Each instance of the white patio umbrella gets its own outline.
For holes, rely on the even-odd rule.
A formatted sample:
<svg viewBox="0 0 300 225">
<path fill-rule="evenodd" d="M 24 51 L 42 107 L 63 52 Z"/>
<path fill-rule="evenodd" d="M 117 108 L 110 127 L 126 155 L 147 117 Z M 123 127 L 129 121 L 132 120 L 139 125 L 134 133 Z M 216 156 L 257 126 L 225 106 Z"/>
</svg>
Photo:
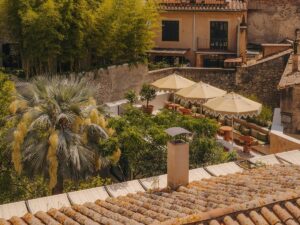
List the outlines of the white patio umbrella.
<svg viewBox="0 0 300 225">
<path fill-rule="evenodd" d="M 227 92 L 225 91 L 210 85 L 201 81 L 199 83 L 195 83 L 194 85 L 184 88 L 176 92 L 175 95 L 178 98 L 187 100 L 193 103 L 197 103 L 202 104 L 206 102 L 207 100 L 222 96 L 224 96 Z"/>
<path fill-rule="evenodd" d="M 233 118 L 243 118 L 256 116 L 260 114 L 262 108 L 261 104 L 244 97 L 233 92 L 232 92 L 223 96 L 215 98 L 208 101 L 207 103 L 203 104 L 203 108 L 207 113 L 217 117 L 217 116 L 221 116 L 225 117 L 230 118 L 232 119 L 232 127 L 233 129 Z M 233 132 L 232 134 L 232 142 L 233 140 Z"/>
<path fill-rule="evenodd" d="M 173 74 L 163 78 L 156 81 L 151 84 L 154 88 L 165 91 L 174 92 L 175 92 L 183 88 L 185 88 L 195 84 L 195 82 L 181 76 L 177 74 Z"/>
</svg>

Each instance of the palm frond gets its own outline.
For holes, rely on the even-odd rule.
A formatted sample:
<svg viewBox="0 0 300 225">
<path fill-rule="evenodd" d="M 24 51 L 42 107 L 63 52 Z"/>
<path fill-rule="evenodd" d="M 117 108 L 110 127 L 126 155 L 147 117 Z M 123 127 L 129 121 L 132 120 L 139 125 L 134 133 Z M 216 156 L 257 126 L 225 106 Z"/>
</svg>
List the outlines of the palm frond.
<svg viewBox="0 0 300 225">
<path fill-rule="evenodd" d="M 96 124 L 92 124 L 88 126 L 88 132 L 89 134 L 95 136 L 93 135 L 99 136 L 103 138 L 107 139 L 109 136 L 105 130 L 100 126 Z"/>
</svg>

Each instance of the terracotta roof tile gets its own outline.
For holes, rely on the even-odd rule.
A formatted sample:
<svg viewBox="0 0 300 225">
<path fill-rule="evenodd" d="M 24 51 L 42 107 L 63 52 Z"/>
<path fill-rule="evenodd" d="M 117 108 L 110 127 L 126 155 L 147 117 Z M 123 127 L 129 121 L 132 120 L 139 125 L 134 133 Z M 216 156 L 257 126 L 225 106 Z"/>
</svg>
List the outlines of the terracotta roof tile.
<svg viewBox="0 0 300 225">
<path fill-rule="evenodd" d="M 300 214 L 300 166 L 296 165 L 282 164 L 278 164 L 271 166 L 265 166 L 248 170 L 238 173 L 204 179 L 192 182 L 187 186 L 183 186 L 174 191 L 166 189 L 155 191 L 132 193 L 125 196 L 121 196 L 114 198 L 109 197 L 105 200 L 98 200 L 94 203 L 86 203 L 82 205 L 73 205 L 69 207 L 64 207 L 60 209 L 52 209 L 47 212 L 38 212 L 34 214 L 27 213 L 22 217 L 13 217 L 9 220 L 0 219 L 0 225 L 23 225 L 21 224 L 39 225 L 43 224 L 52 225 L 64 224 L 69 225 L 79 225 L 114 224 L 112 225 L 127 224 L 137 225 L 144 224 L 192 224 L 215 225 L 260 225 L 275 224 L 273 225 L 285 224 L 290 225 L 299 224 Z"/>
<path fill-rule="evenodd" d="M 196 3 L 191 3 L 190 1 L 170 0 L 160 0 L 159 7 L 161 10 L 168 11 L 243 11 L 247 10 L 247 1 L 241 0 L 226 0 L 228 1 L 223 0 L 215 1 L 217 0 L 210 1 L 206 0 L 200 1 L 202 0 L 197 0 Z"/>
</svg>

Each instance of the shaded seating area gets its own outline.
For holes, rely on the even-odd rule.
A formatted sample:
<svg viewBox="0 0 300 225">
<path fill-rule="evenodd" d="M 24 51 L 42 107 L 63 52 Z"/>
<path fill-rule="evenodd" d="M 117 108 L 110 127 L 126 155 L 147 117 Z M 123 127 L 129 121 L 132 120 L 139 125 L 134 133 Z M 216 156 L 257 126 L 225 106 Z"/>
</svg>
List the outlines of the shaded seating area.
<svg viewBox="0 0 300 225">
<path fill-rule="evenodd" d="M 245 153 L 249 153 L 251 149 L 252 150 L 255 150 L 256 145 L 257 146 L 265 146 L 269 144 L 269 130 L 252 123 L 247 122 L 246 120 L 234 118 L 233 127 L 232 132 L 233 130 L 233 139 L 234 143 L 238 145 L 243 147 Z M 228 135 L 226 139 L 226 134 L 222 128 L 223 127 L 227 127 L 231 126 L 233 120 L 229 119 L 225 119 L 220 121 L 222 125 L 218 133 L 220 136 L 224 137 L 224 140 L 228 141 L 232 141 L 232 136 L 228 138 Z"/>
<path fill-rule="evenodd" d="M 190 115 L 194 117 L 195 118 L 204 118 L 205 116 L 205 115 L 201 113 L 201 106 L 192 104 L 183 100 L 175 100 L 176 103 L 175 103 L 168 101 L 165 102 L 164 108 L 170 110 L 176 111 L 182 114 L 183 115 Z"/>
<path fill-rule="evenodd" d="M 244 153 L 250 153 L 251 147 L 255 143 L 255 139 L 250 135 L 251 131 L 248 127 L 246 123 L 241 124 L 242 118 L 253 117 L 259 115 L 261 111 L 262 105 L 256 102 L 246 98 L 233 92 L 231 92 L 223 96 L 215 98 L 209 101 L 203 105 L 205 112 L 212 116 L 225 119 L 219 120 L 223 126 L 221 126 L 219 131 L 219 135 L 223 136 L 225 141 L 231 142 L 233 147 L 235 143 L 243 147 Z M 252 132 L 257 132 L 254 128 Z M 237 136 L 237 132 L 242 134 Z M 240 124 L 236 122 L 237 120 Z"/>
</svg>

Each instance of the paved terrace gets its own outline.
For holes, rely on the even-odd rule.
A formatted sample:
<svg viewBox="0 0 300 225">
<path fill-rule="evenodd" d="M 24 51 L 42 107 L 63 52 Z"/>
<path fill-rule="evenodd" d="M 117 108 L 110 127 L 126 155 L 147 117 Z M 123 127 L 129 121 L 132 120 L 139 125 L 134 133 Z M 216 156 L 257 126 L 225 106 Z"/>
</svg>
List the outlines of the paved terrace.
<svg viewBox="0 0 300 225">
<path fill-rule="evenodd" d="M 205 224 L 213 225 L 224 224 L 246 225 L 259 224 L 299 224 L 300 214 L 300 194 L 300 150 L 293 151 L 253 158 L 245 163 L 239 164 L 232 162 L 190 170 L 190 184 L 186 187 L 180 187 L 176 192 L 166 189 L 166 175 L 138 180 L 75 192 L 3 205 L 0 208 L 0 221 L 0 225 L 21 225 L 32 224 L 36 225 L 49 224 L 53 225 L 60 224 L 88 225 L 105 224 Z M 259 163 L 267 165 L 256 169 L 249 169 Z"/>
</svg>

